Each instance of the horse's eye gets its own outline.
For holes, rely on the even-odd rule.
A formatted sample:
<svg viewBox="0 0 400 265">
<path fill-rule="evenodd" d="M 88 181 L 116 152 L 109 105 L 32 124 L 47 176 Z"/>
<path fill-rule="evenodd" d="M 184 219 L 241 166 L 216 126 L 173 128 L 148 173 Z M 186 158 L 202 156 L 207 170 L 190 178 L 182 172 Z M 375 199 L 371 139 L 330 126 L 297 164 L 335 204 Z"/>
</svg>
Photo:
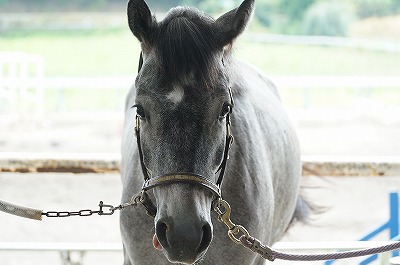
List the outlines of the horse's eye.
<svg viewBox="0 0 400 265">
<path fill-rule="evenodd" d="M 232 105 L 229 103 L 225 102 L 222 107 L 220 115 L 220 119 L 221 119 L 225 118 L 228 114 L 232 112 Z"/>
<path fill-rule="evenodd" d="M 136 108 L 136 114 L 142 119 L 146 118 L 145 117 L 145 113 L 143 107 L 141 105 L 135 104 L 137 105 L 132 106 Z"/>
</svg>

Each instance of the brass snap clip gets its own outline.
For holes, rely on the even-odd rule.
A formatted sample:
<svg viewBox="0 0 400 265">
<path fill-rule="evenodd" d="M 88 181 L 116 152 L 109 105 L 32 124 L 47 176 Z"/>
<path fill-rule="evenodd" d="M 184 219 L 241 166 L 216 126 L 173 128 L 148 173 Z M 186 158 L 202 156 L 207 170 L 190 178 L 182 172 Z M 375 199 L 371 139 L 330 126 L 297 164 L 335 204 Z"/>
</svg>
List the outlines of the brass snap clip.
<svg viewBox="0 0 400 265">
<path fill-rule="evenodd" d="M 239 233 L 246 237 L 250 237 L 249 233 L 243 226 L 234 224 L 231 220 L 230 218 L 231 212 L 231 208 L 228 202 L 220 198 L 219 198 L 213 202 L 213 207 L 214 211 L 216 211 L 218 215 L 218 219 L 220 222 L 225 224 L 228 228 L 228 235 L 233 242 L 237 244 L 241 244 Z"/>
</svg>

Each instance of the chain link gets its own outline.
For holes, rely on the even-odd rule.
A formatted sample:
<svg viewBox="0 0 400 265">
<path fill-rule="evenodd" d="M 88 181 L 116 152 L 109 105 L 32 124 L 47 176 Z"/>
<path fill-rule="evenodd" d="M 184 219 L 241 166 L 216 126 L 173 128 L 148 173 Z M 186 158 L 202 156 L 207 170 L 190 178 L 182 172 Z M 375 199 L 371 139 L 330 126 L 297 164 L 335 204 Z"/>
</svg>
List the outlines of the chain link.
<svg viewBox="0 0 400 265">
<path fill-rule="evenodd" d="M 53 211 L 43 212 L 42 215 L 44 216 L 53 218 L 58 217 L 64 217 L 79 216 L 83 217 L 92 216 L 93 214 L 97 214 L 101 216 L 104 215 L 112 215 L 114 214 L 116 210 L 121 210 L 125 208 L 130 206 L 134 206 L 135 207 L 138 203 L 143 201 L 143 195 L 141 192 L 140 194 L 133 196 L 129 202 L 121 204 L 115 207 L 113 205 L 105 204 L 101 200 L 99 203 L 99 210 L 83 209 L 84 210 L 74 211 Z"/>
</svg>

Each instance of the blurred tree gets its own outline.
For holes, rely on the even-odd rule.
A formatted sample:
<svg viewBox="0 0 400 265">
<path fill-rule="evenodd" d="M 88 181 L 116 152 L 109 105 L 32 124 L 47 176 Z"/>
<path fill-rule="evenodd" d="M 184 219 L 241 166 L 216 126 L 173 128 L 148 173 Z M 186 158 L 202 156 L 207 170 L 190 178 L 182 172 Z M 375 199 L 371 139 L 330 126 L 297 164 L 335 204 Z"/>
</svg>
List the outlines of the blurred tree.
<svg viewBox="0 0 400 265">
<path fill-rule="evenodd" d="M 227 12 L 227 11 L 232 9 L 236 6 L 235 5 L 234 1 L 228 0 L 222 0 L 218 1 L 212 0 L 203 0 L 198 6 L 200 9 L 206 12 L 213 14 L 218 14 L 223 12 Z"/>
<path fill-rule="evenodd" d="M 336 1 L 324 0 L 322 1 L 318 1 L 312 4 L 305 14 L 303 23 L 304 25 L 304 33 L 308 35 L 340 36 L 347 36 L 348 27 L 350 23 L 354 16 L 353 11 L 348 1 Z"/>
<path fill-rule="evenodd" d="M 182 5 L 191 6 L 197 6 L 204 0 L 181 0 L 180 2 Z"/>
<path fill-rule="evenodd" d="M 146 0 L 146 1 L 152 10 L 165 11 L 166 11 L 173 7 L 181 4 L 181 0 L 170 0 L 166 1 L 154 0 Z M 128 0 L 124 1 L 127 2 L 127 1 Z"/>
<path fill-rule="evenodd" d="M 21 11 L 110 11 L 109 6 L 115 6 L 114 10 L 118 9 L 122 9 L 126 7 L 127 0 L 57 0 L 0 0 L 1 11 L 12 11 L 16 12 Z M 181 0 L 170 0 L 166 1 L 152 0 L 145 0 L 150 6 L 152 10 L 159 11 L 163 11 L 167 10 L 172 7 L 180 4 Z"/>
<path fill-rule="evenodd" d="M 392 0 L 392 10 L 393 10 L 395 14 L 399 14 L 400 10 L 400 0 Z"/>
<path fill-rule="evenodd" d="M 197 7 L 203 11 L 208 13 L 215 14 L 216 14 L 229 10 L 235 6 L 235 2 L 237 2 L 238 1 L 230 0 L 221 0 L 217 1 L 213 0 L 181 0 L 181 4 L 184 5 L 189 6 L 193 6 Z"/>
<path fill-rule="evenodd" d="M 280 0 L 278 6 L 281 12 L 287 15 L 291 21 L 301 21 L 301 18 L 302 20 L 304 14 L 311 4 L 312 4 L 317 0 Z"/>
<path fill-rule="evenodd" d="M 273 13 L 277 11 L 277 1 L 267 0 L 260 0 L 256 3 L 255 16 L 255 17 L 261 24 L 262 25 L 266 27 L 270 27 L 272 23 L 272 19 Z"/>
<path fill-rule="evenodd" d="M 397 14 L 400 12 L 400 0 L 355 0 L 356 10 L 357 8 L 357 13 L 360 18 L 363 18 L 375 16 L 386 16 L 390 15 Z"/>
</svg>

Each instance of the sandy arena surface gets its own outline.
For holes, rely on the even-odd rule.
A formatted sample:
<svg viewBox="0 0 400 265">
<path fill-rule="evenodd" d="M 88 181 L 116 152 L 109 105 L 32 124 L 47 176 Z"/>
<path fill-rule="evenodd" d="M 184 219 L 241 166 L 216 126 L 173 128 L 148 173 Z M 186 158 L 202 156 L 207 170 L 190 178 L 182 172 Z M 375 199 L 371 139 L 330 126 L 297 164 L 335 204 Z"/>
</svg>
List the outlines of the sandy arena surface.
<svg viewBox="0 0 400 265">
<path fill-rule="evenodd" d="M 314 217 L 309 226 L 298 224 L 290 230 L 284 241 L 349 241 L 356 240 L 374 227 L 385 222 L 388 217 L 388 193 L 391 188 L 400 186 L 400 177 L 366 177 L 320 178 L 306 177 L 304 181 L 305 191 L 312 201 L 327 208 L 327 212 Z M 62 114 L 50 116 L 39 122 L 0 119 L 0 152 L 98 152 L 102 153 L 119 152 L 123 118 L 120 113 L 114 114 L 83 114 L 78 116 Z M 19 204 L 47 210 L 75 210 L 87 208 L 97 208 L 99 200 L 118 205 L 121 191 L 121 186 L 118 174 L 34 174 L 0 173 L 0 198 Z M 400 143 L 397 139 L 400 134 L 400 123 L 387 124 L 369 120 L 353 119 L 340 123 L 315 122 L 305 119 L 297 119 L 295 122 L 304 155 L 400 155 Z M 0 242 L 120 242 L 118 216 L 95 216 L 82 218 L 46 219 L 41 222 L 24 219 L 5 214 L 0 214 Z M 57 252 L 9 252 L 0 251 L 0 265 L 62 264 Z M 84 265 L 122 264 L 122 252 L 89 252 L 84 258 Z M 357 264 L 354 260 L 334 263 L 337 264 Z M 378 240 L 387 240 L 389 235 L 385 234 Z M 274 262 L 274 264 L 298 264 L 286 262 Z M 221 225 L 214 220 L 214 225 Z"/>
<path fill-rule="evenodd" d="M 38 121 L 28 118 L 0 116 L 0 152 L 57 152 L 100 153 L 120 153 L 120 142 L 123 124 L 123 112 L 101 113 L 96 112 L 70 113 L 63 113 L 48 114 Z M 384 117 L 361 114 L 344 111 L 310 111 L 288 110 L 298 134 L 303 155 L 341 155 L 364 156 L 400 156 L 400 143 L 397 139 L 400 134 L 400 112 L 392 113 L 386 113 Z"/>
<path fill-rule="evenodd" d="M 297 224 L 288 233 L 283 241 L 349 241 L 357 239 L 374 227 L 384 223 L 388 217 L 388 193 L 391 187 L 400 187 L 400 177 L 384 177 L 376 178 L 370 177 L 334 178 L 330 177 L 322 178 L 306 177 L 304 181 L 305 186 L 310 187 L 304 191 L 313 202 L 326 207 L 326 212 L 318 216 L 313 217 L 310 225 Z M 96 209 L 99 200 L 103 200 L 107 203 L 118 204 L 121 190 L 118 174 L 36 174 L 2 173 L 0 177 L 1 198 L 15 203 L 46 210 L 76 210 L 84 208 L 91 208 Z M 0 214 L 0 221 L 2 229 L 0 236 L 0 241 L 7 242 L 120 242 L 118 215 L 110 216 L 73 217 L 57 219 L 45 218 L 42 222 L 25 219 L 5 214 Z M 0 265 L 60 264 L 58 253 L 52 252 L 0 252 Z M 122 264 L 122 252 L 107 253 L 89 252 L 84 259 L 86 265 L 117 264 Z M 344 261 L 336 264 L 355 264 L 354 260 Z M 286 262 L 274 262 L 274 264 L 297 264 Z M 386 234 L 378 239 L 387 240 Z M 221 225 L 214 219 L 214 226 Z"/>
</svg>

